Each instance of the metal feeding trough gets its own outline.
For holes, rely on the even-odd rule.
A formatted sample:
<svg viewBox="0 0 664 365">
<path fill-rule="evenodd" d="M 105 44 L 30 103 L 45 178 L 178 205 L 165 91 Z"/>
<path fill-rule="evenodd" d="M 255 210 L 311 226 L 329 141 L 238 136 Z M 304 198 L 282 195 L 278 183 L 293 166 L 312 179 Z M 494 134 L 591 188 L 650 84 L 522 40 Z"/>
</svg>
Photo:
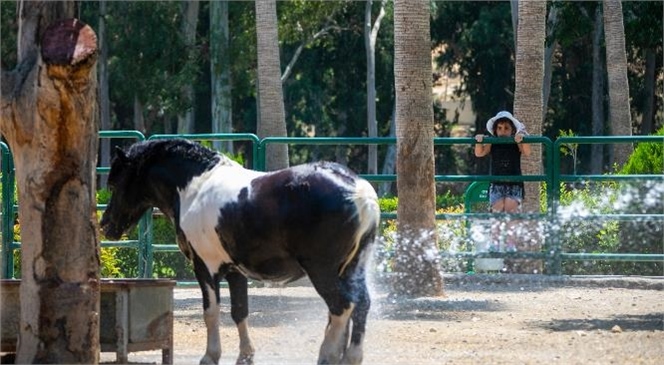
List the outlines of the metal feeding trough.
<svg viewBox="0 0 664 365">
<path fill-rule="evenodd" d="M 128 363 L 128 353 L 137 351 L 162 350 L 162 360 L 164 364 L 172 364 L 173 358 L 173 289 L 176 283 L 172 280 L 160 279 L 105 279 L 101 281 L 100 312 L 100 352 L 116 352 L 118 363 Z M 19 294 L 20 280 L 1 280 L 2 290 L 1 322 L 2 339 L 0 352 L 15 352 L 18 335 L 20 313 Z"/>
</svg>

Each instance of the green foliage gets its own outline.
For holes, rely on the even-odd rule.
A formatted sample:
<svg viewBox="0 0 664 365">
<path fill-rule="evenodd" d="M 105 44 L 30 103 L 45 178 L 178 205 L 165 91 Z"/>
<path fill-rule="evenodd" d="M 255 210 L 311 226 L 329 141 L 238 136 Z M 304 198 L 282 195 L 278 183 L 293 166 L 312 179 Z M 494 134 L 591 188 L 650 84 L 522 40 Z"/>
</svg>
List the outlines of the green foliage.
<svg viewBox="0 0 664 365">
<path fill-rule="evenodd" d="M 449 189 L 445 194 L 440 195 L 436 195 L 436 208 L 441 209 L 459 206 L 459 205 L 463 205 L 464 201 L 463 195 L 456 195 L 452 193 Z"/>
<path fill-rule="evenodd" d="M 17 13 L 18 11 L 18 5 L 17 1 L 0 1 L 0 33 L 2 36 L 0 51 L 0 59 L 3 63 L 1 65 L 3 69 L 12 69 L 16 66 L 17 58 L 17 41 L 18 19 Z"/>
<path fill-rule="evenodd" d="M 451 192 L 452 191 L 448 191 L 444 194 L 436 196 L 436 209 L 443 209 L 457 206 L 462 205 L 464 200 L 462 195 L 456 195 Z M 382 212 L 396 212 L 398 204 L 398 197 L 383 197 L 379 199 L 379 205 Z"/>
<path fill-rule="evenodd" d="M 577 154 L 579 145 L 576 143 L 565 143 L 560 145 L 560 151 L 563 156 L 571 156 L 572 158 L 574 175 L 576 175 L 578 162 Z M 567 130 L 561 129 L 559 132 L 558 137 L 573 137 L 577 135 L 571 129 Z"/>
<path fill-rule="evenodd" d="M 479 123 L 478 127 L 499 109 L 510 109 L 513 103 L 514 65 L 514 37 L 512 27 L 510 6 L 509 2 L 438 2 L 436 8 L 436 12 L 432 14 L 431 31 L 432 42 L 437 45 L 445 44 L 445 47 L 436 61 L 446 72 L 461 76 L 461 87 L 455 92 L 459 97 L 470 96 Z"/>
<path fill-rule="evenodd" d="M 562 185 L 559 211 L 562 224 L 554 234 L 563 245 L 563 251 L 568 252 L 597 253 L 662 253 L 662 227 L 651 220 L 610 220 L 587 217 L 594 214 L 639 213 L 649 213 L 643 210 L 645 198 L 649 194 L 659 194 L 659 204 L 650 213 L 661 213 L 663 197 L 660 187 L 640 189 L 629 184 L 610 182 L 602 182 L 594 185 L 586 184 L 578 188 L 574 188 Z M 563 274 L 594 274 L 605 275 L 618 274 L 649 275 L 661 275 L 663 267 L 660 263 L 647 263 L 633 262 L 625 263 L 614 261 L 563 261 Z"/>
<path fill-rule="evenodd" d="M 637 221 L 631 220 L 618 222 L 619 238 L 620 243 L 617 251 L 628 253 L 655 253 L 660 254 L 664 253 L 664 248 L 662 241 L 664 234 L 664 228 L 661 223 L 655 220 Z M 624 212 L 642 214 L 661 214 L 664 210 L 664 182 L 661 178 L 643 181 L 632 181 L 621 184 L 620 189 L 620 196 L 628 198 L 622 205 Z M 643 142 L 638 144 L 626 163 L 617 173 L 626 175 L 637 174 L 662 176 L 664 172 L 664 142 Z M 664 266 L 660 263 L 648 263 L 627 262 L 614 264 L 619 272 L 633 273 L 643 275 L 661 275 Z M 664 125 L 654 134 L 658 136 L 664 136 Z"/>
<path fill-rule="evenodd" d="M 105 189 L 101 189 L 97 190 L 96 195 L 97 203 L 100 204 L 108 204 L 112 195 L 109 189 L 103 188 Z"/>
<path fill-rule="evenodd" d="M 642 142 L 637 145 L 634 151 L 619 173 L 622 174 L 664 174 L 664 142 Z M 656 135 L 664 137 L 664 125 L 654 134 Z"/>
<path fill-rule="evenodd" d="M 153 272 L 152 276 L 162 278 L 171 278 L 180 280 L 185 279 L 195 279 L 195 276 L 192 269 L 192 265 L 188 262 L 183 254 L 176 250 L 176 252 L 154 252 Z M 176 244 L 175 230 L 172 224 L 167 217 L 160 215 L 153 218 L 153 237 L 155 245 L 172 245 Z"/>
<path fill-rule="evenodd" d="M 224 153 L 227 157 L 243 166 L 244 166 L 245 160 L 245 159 L 244 155 L 240 153 L 236 154 L 232 154 Z M 199 141 L 200 144 L 206 147 L 211 149 L 215 149 L 214 144 L 214 142 L 210 140 L 202 140 L 204 141 Z"/>
<path fill-rule="evenodd" d="M 121 277 L 120 264 L 116 257 L 118 248 L 112 247 L 106 248 L 101 248 L 100 263 L 100 274 L 102 278 L 117 278 Z"/>
<path fill-rule="evenodd" d="M 381 212 L 396 212 L 397 210 L 398 198 L 396 197 L 381 197 L 383 198 L 379 198 L 379 204 Z"/>
<path fill-rule="evenodd" d="M 615 253 L 619 243 L 617 239 L 618 227 L 616 221 L 606 221 L 582 218 L 586 215 L 591 214 L 611 213 L 613 203 L 616 197 L 615 190 L 615 184 L 603 183 L 596 186 L 587 184 L 578 189 L 572 188 L 562 184 L 560 194 L 559 210 L 562 223 L 554 239 L 560 240 L 564 252 L 607 253 Z M 586 261 L 563 261 L 563 270 L 564 274 L 601 274 L 611 272 L 611 263 L 601 261 L 594 263 Z M 608 196 L 610 200 L 603 200 Z"/>
</svg>

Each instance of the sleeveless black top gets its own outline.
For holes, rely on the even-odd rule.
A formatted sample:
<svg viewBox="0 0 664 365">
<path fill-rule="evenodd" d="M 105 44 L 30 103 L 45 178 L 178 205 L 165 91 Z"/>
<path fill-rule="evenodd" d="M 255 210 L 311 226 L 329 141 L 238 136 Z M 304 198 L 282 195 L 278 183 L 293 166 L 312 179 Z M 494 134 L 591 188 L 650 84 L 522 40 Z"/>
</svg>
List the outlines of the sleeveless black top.
<svg viewBox="0 0 664 365">
<path fill-rule="evenodd" d="M 506 175 L 521 175 L 521 154 L 518 145 L 509 143 L 511 144 L 494 144 L 491 146 L 490 159 L 491 174 L 495 176 Z M 523 182 L 510 181 L 496 181 L 495 183 L 523 186 Z"/>
</svg>

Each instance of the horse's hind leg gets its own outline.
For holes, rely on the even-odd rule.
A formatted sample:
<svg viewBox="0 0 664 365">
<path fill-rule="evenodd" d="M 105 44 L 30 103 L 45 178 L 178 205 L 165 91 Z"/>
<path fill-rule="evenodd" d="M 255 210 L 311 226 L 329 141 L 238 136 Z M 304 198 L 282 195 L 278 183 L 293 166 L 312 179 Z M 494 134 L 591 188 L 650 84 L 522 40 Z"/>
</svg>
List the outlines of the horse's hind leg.
<svg viewBox="0 0 664 365">
<path fill-rule="evenodd" d="M 352 324 L 352 330 L 350 342 L 344 354 L 342 361 L 343 364 L 361 364 L 363 357 L 363 343 L 366 327 L 366 323 L 370 306 L 370 299 L 363 270 L 361 273 L 356 273 L 353 278 L 347 279 L 345 283 L 348 291 L 352 293 L 353 302 L 356 304 L 351 316 Z"/>
<path fill-rule="evenodd" d="M 308 267 L 305 263 L 304 267 L 315 289 L 325 302 L 329 310 L 328 322 L 325 332 L 325 336 L 319 352 L 318 364 L 338 364 L 343 356 L 347 343 L 348 324 L 353 310 L 353 304 L 342 294 L 341 284 L 337 275 L 336 271 L 331 268 L 322 268 L 315 265 Z"/>
<path fill-rule="evenodd" d="M 231 306 L 231 316 L 237 327 L 240 340 L 240 351 L 236 364 L 252 364 L 255 351 L 248 333 L 248 287 L 247 278 L 243 275 L 232 270 L 225 275 L 229 287 Z"/>
</svg>

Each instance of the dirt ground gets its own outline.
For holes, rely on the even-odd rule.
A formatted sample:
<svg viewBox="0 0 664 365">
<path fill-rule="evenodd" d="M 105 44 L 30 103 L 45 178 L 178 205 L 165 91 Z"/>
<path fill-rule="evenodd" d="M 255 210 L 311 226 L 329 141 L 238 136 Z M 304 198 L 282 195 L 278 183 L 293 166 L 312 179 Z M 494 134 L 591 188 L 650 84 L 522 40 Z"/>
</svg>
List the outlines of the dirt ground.
<svg viewBox="0 0 664 365">
<path fill-rule="evenodd" d="M 391 300 L 383 286 L 372 284 L 372 307 L 365 342 L 364 364 L 481 364 L 664 364 L 664 278 L 604 277 L 551 277 L 532 275 L 497 274 L 445 276 L 445 297 Z M 306 280 L 284 288 L 255 287 L 250 289 L 250 321 L 256 364 L 315 364 L 326 321 L 326 307 Z M 200 294 L 197 288 L 175 288 L 174 298 L 175 312 L 175 364 L 197 363 L 205 350 L 205 329 L 202 318 Z M 222 364 L 233 364 L 238 352 L 238 339 L 229 313 L 230 309 L 227 290 L 222 290 L 222 324 L 220 329 L 223 349 Z M 130 362 L 157 363 L 161 361 L 160 351 L 130 353 Z M 114 354 L 104 353 L 101 361 L 113 361 Z"/>
</svg>

